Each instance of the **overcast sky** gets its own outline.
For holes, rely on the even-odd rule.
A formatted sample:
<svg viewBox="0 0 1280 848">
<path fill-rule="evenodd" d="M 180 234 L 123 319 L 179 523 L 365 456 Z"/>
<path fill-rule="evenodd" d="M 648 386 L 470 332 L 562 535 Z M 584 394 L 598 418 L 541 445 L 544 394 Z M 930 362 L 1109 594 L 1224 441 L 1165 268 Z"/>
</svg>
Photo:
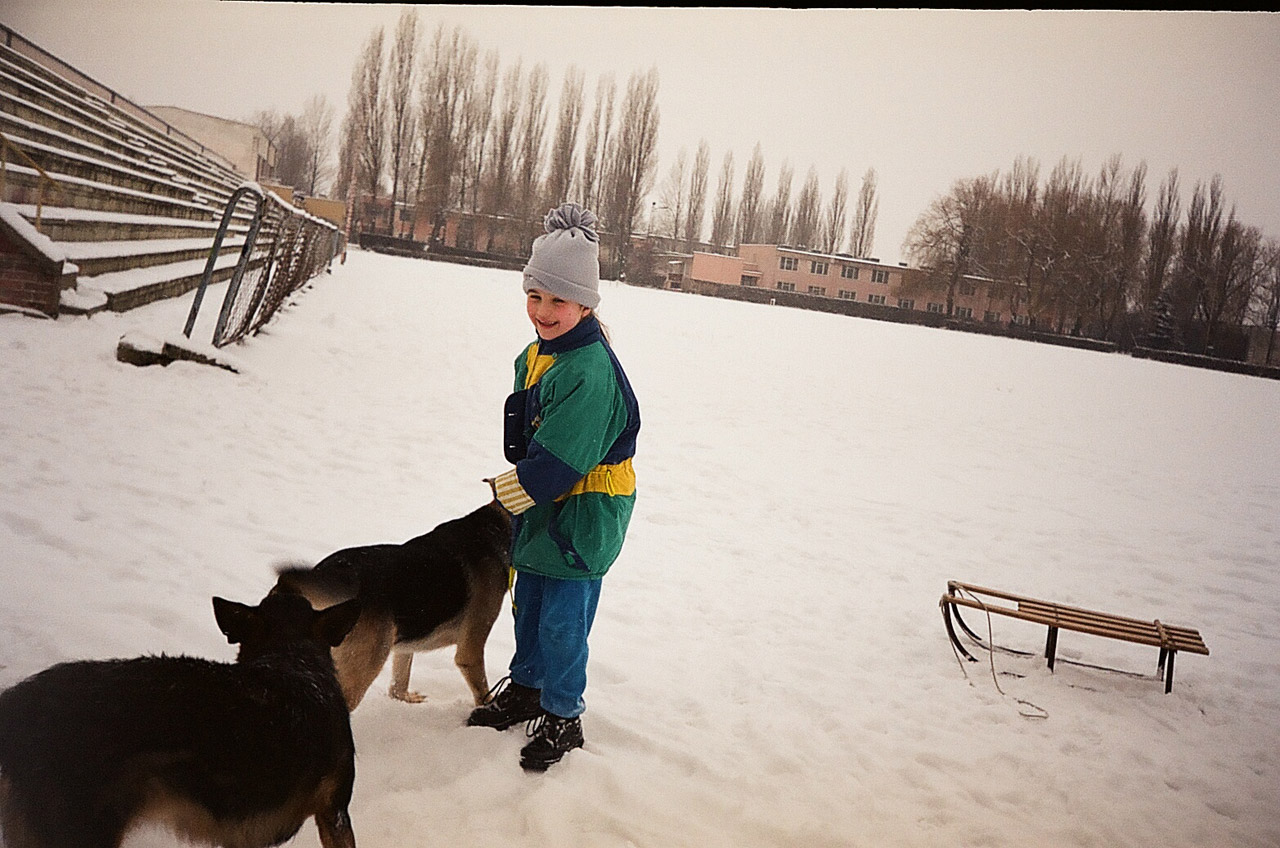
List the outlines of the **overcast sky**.
<svg viewBox="0 0 1280 848">
<path fill-rule="evenodd" d="M 913 220 L 957 179 L 1008 170 L 1022 154 L 1040 162 L 1042 177 L 1065 156 L 1093 176 L 1113 153 L 1128 166 L 1147 163 L 1147 195 L 1153 199 L 1169 169 L 1179 168 L 1184 206 L 1196 182 L 1219 175 L 1240 219 L 1280 239 L 1280 16 L 1266 13 L 860 10 L 420 5 L 420 23 L 428 37 L 438 24 L 460 25 L 482 48 L 498 50 L 502 65 L 545 63 L 554 97 L 570 64 L 585 72 L 588 105 L 599 75 L 611 71 L 623 90 L 631 73 L 657 67 L 660 79 L 659 185 L 682 147 L 692 156 L 701 138 L 710 145 L 712 194 L 724 153 L 733 150 L 738 181 L 757 142 L 766 163 L 765 190 L 771 196 L 783 160 L 793 167 L 796 192 L 812 165 L 827 199 L 842 168 L 855 195 L 866 169 L 876 169 L 880 202 L 875 253 L 888 262 L 901 260 L 901 242 Z M 239 120 L 267 107 L 298 114 L 312 94 L 328 95 L 339 121 L 346 107 L 352 65 L 373 29 L 385 25 L 389 38 L 402 7 L 396 5 L 185 0 L 4 0 L 0 21 L 101 82 L 144 105 L 173 105 Z"/>
</svg>

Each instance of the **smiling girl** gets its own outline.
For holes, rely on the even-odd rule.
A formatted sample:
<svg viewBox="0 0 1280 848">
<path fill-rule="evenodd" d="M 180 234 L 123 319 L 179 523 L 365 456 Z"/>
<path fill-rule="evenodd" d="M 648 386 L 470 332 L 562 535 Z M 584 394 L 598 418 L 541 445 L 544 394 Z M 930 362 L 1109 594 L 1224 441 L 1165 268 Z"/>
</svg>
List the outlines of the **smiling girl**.
<svg viewBox="0 0 1280 848">
<path fill-rule="evenodd" d="M 489 481 L 497 500 L 514 516 L 512 561 L 516 576 L 513 592 L 516 647 L 508 675 L 486 702 L 471 713 L 467 724 L 502 729 L 527 721 L 532 739 L 521 751 L 522 767 L 542 771 L 584 742 L 580 716 L 585 710 L 587 640 L 595 615 L 603 577 L 620 553 L 635 500 L 636 483 L 632 464 L 640 422 L 637 400 L 594 311 L 600 301 L 596 216 L 576 204 L 566 203 L 548 214 L 524 272 L 527 314 L 538 336 L 515 360 L 515 392 L 506 400 L 505 455 L 515 467 Z"/>
</svg>

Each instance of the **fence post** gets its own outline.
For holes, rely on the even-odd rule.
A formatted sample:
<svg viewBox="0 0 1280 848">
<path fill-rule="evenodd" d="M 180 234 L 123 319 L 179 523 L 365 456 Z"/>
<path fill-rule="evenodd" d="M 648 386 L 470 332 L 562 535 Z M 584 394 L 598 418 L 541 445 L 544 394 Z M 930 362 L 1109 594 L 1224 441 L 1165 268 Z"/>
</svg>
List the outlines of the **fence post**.
<svg viewBox="0 0 1280 848">
<path fill-rule="evenodd" d="M 243 276 L 248 266 L 251 254 L 254 250 L 266 207 L 266 196 L 258 190 L 258 204 L 236 267 L 225 295 L 213 336 L 214 344 L 221 338 L 240 287 Z"/>
<path fill-rule="evenodd" d="M 257 200 L 252 224 L 241 253 L 233 279 L 233 285 L 242 272 L 251 251 L 261 217 L 264 197 L 262 191 L 257 186 L 246 184 L 237 189 L 231 196 L 226 207 L 207 260 L 203 275 L 192 304 L 184 329 L 184 336 L 190 338 L 206 290 L 211 280 L 230 221 L 241 199 L 248 194 L 256 195 Z"/>
</svg>

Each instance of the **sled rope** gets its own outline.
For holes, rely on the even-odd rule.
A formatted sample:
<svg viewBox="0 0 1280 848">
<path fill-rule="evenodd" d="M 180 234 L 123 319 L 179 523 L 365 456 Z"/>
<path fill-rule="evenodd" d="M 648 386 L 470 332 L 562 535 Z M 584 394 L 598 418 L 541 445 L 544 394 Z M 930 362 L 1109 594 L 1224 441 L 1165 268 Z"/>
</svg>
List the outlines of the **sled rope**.
<svg viewBox="0 0 1280 848">
<path fill-rule="evenodd" d="M 1047 710 L 1027 700 L 1008 695 L 999 684 L 998 677 L 994 664 L 994 648 L 993 627 L 991 619 L 991 614 L 982 600 L 972 593 L 962 589 L 971 598 L 980 605 L 987 619 L 988 633 L 988 642 L 987 647 L 991 677 L 996 691 L 1003 697 L 1013 699 L 1019 706 L 1019 715 L 1027 718 L 1046 719 L 1050 716 Z M 952 644 L 953 654 L 968 681 L 968 675 L 956 646 Z"/>
</svg>

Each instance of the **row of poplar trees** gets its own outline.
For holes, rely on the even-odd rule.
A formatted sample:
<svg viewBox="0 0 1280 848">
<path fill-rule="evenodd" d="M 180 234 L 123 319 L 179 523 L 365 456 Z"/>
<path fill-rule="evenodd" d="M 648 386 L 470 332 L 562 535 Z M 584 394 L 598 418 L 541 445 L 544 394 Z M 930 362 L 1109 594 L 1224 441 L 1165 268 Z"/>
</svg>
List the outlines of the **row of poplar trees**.
<svg viewBox="0 0 1280 848">
<path fill-rule="evenodd" d="M 571 65 L 565 72 L 553 115 L 546 66 L 501 65 L 497 51 L 482 52 L 464 29 L 439 26 L 428 40 L 420 30 L 416 9 L 405 9 L 388 46 L 382 27 L 372 32 L 352 73 L 347 112 L 342 125 L 334 194 L 345 198 L 350 191 L 426 210 L 436 240 L 451 208 L 537 223 L 549 207 L 566 199 L 579 201 L 597 213 L 612 272 L 625 267 L 632 240 L 618 236 L 644 230 L 670 239 L 677 248 L 731 251 L 734 245 L 758 241 L 868 257 L 873 250 L 877 206 L 875 170 L 869 168 L 850 210 L 848 178 L 842 170 L 827 203 L 823 201 L 814 168 L 792 201 L 793 169 L 784 161 L 772 196 L 766 193 L 764 160 L 758 144 L 739 183 L 732 153 L 725 153 L 715 194 L 709 195 L 710 152 L 704 140 L 691 160 L 682 148 L 654 199 L 659 114 L 657 69 L 633 73 L 622 90 L 611 74 L 600 75 L 588 100 L 583 73 Z M 1042 178 L 1039 162 L 1022 156 L 1007 171 L 958 180 L 921 213 L 905 239 L 903 251 L 931 289 L 945 291 L 949 305 L 964 277 L 987 277 L 1018 293 L 1013 308 L 1044 329 L 1206 353 L 1237 354 L 1246 325 L 1275 328 L 1280 317 L 1280 246 L 1237 218 L 1225 200 L 1220 177 L 1197 183 L 1184 207 L 1177 169 L 1169 172 L 1149 205 L 1145 163 L 1127 169 L 1116 154 L 1092 177 L 1066 157 Z M 539 230 L 524 228 L 521 251 Z"/>
<path fill-rule="evenodd" d="M 572 65 L 564 73 L 553 127 L 548 95 L 551 83 L 545 64 L 525 68 L 522 59 L 502 68 L 497 51 L 481 52 L 475 40 L 459 27 L 439 26 L 428 40 L 420 30 L 416 8 L 403 11 L 389 45 L 382 27 L 371 33 L 352 74 L 347 113 L 342 125 L 335 195 L 345 197 L 349 191 L 425 209 L 432 223 L 431 239 L 439 239 L 450 208 L 540 222 L 547 209 L 563 200 L 576 200 L 596 212 L 604 232 L 630 233 L 648 209 L 641 208 L 654 180 L 659 122 L 657 69 L 633 73 L 622 91 L 611 74 L 600 75 L 589 104 L 582 72 Z M 524 250 L 537 231 L 524 234 Z M 615 244 L 625 254 L 628 239 Z"/>
<path fill-rule="evenodd" d="M 967 274 L 1013 284 L 1021 293 L 1023 311 L 1047 330 L 1076 333 L 1126 344 L 1142 344 L 1239 358 L 1248 325 L 1269 327 L 1273 336 L 1280 313 L 1280 245 L 1238 219 L 1226 200 L 1220 176 L 1195 184 L 1184 207 L 1178 171 L 1173 168 L 1162 181 L 1152 204 L 1148 204 L 1145 162 L 1127 169 L 1115 154 L 1090 178 L 1077 160 L 1063 159 L 1042 179 L 1037 161 L 1020 157 L 1007 172 L 958 180 L 919 216 L 905 239 L 904 253 L 912 264 L 927 271 L 929 285 L 953 298 L 957 285 Z"/>
<path fill-rule="evenodd" d="M 833 254 L 846 251 L 858 258 L 870 258 L 874 249 L 875 229 L 878 213 L 877 178 L 874 168 L 867 169 L 851 209 L 847 169 L 840 170 L 829 198 L 824 201 L 816 168 L 810 167 L 797 195 L 793 196 L 794 168 L 784 159 L 771 195 L 766 187 L 766 168 L 761 146 L 757 143 L 744 171 L 738 195 L 733 150 L 727 151 L 722 159 L 714 195 L 708 195 L 711 156 L 708 144 L 701 140 L 691 163 L 686 149 L 681 147 L 654 203 L 659 232 L 681 244 L 687 253 L 696 248 L 727 254 L 739 244 L 781 244 Z M 706 243 L 700 243 L 708 211 L 710 227 Z"/>
</svg>

